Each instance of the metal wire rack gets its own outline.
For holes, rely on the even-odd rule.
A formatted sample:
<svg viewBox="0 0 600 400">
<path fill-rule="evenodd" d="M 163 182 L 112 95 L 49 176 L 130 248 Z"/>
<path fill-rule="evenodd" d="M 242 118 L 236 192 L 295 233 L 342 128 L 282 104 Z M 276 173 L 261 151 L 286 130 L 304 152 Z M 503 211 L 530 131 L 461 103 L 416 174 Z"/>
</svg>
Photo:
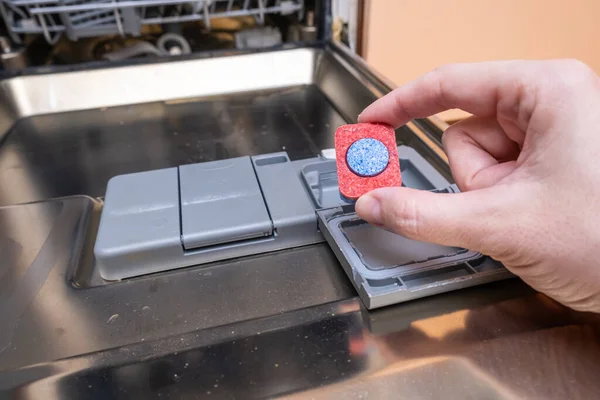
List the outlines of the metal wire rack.
<svg viewBox="0 0 600 400">
<path fill-rule="evenodd" d="M 114 34 L 139 36 L 143 25 L 175 23 L 203 20 L 206 28 L 210 30 L 210 22 L 212 18 L 252 16 L 262 25 L 267 14 L 288 14 L 299 13 L 300 19 L 304 10 L 304 0 L 198 0 L 194 1 L 174 0 L 0 0 L 0 14 L 4 20 L 12 40 L 22 44 L 24 34 L 42 34 L 50 44 L 55 44 L 63 33 L 71 40 L 82 38 Z"/>
</svg>

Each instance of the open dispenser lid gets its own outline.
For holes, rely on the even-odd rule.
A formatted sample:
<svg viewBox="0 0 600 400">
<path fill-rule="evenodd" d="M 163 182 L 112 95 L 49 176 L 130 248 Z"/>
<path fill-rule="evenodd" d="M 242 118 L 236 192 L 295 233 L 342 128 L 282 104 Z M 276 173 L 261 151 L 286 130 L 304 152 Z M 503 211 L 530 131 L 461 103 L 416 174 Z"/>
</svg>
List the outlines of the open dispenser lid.
<svg viewBox="0 0 600 400">
<path fill-rule="evenodd" d="M 302 171 L 303 178 L 310 191 L 317 210 L 319 228 L 368 308 L 375 308 L 487 282 L 512 276 L 503 266 L 477 252 L 461 248 L 444 246 L 412 240 L 368 224 L 357 216 L 352 205 L 337 196 L 337 178 L 335 172 L 335 163 L 330 160 L 317 163 L 305 165 Z M 404 185 L 417 189 L 441 193 L 458 193 L 458 187 L 452 185 L 412 148 L 401 146 L 398 148 Z"/>
<path fill-rule="evenodd" d="M 503 266 L 490 260 L 482 267 L 481 259 L 488 259 L 479 253 L 463 249 L 416 241 L 391 233 L 364 222 L 351 209 L 341 207 L 317 211 L 319 227 L 329 245 L 355 286 L 367 308 L 371 309 L 501 279 L 511 275 Z"/>
</svg>

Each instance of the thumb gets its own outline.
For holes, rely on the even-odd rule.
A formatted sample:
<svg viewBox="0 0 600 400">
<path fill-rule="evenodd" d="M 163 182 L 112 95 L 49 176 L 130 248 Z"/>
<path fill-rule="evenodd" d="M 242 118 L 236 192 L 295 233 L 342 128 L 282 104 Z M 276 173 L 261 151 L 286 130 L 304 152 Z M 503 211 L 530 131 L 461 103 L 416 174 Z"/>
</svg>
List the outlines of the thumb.
<svg viewBox="0 0 600 400">
<path fill-rule="evenodd" d="M 505 222 L 501 215 L 503 210 L 502 199 L 492 187 L 473 191 L 453 194 L 435 193 L 407 188 L 385 188 L 375 190 L 359 198 L 356 204 L 356 213 L 364 220 L 411 239 L 443 245 L 461 247 L 485 253 L 489 250 L 498 250 L 492 240 L 501 232 L 506 232 Z"/>
</svg>

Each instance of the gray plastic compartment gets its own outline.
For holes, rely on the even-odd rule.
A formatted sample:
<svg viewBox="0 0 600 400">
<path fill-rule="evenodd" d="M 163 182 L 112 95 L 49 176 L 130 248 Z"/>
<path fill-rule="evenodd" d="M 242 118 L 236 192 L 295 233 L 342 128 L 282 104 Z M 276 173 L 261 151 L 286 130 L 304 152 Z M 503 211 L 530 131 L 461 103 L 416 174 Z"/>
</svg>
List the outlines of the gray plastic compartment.
<svg viewBox="0 0 600 400">
<path fill-rule="evenodd" d="M 445 246 L 412 240 L 369 224 L 351 215 L 338 218 L 337 227 L 353 249 L 362 263 L 370 270 L 380 270 L 399 267 L 416 268 L 433 263 L 442 258 L 447 260 L 456 258 L 461 259 L 469 252 L 465 249 Z"/>
<path fill-rule="evenodd" d="M 299 178 L 296 168 L 284 152 L 253 157 L 245 157 L 211 163 L 188 165 L 182 167 L 117 176 L 109 182 L 94 251 L 97 267 L 104 280 L 119 280 L 167 270 L 318 243 L 324 240 L 318 229 L 315 211 L 310 198 Z"/>
<path fill-rule="evenodd" d="M 357 217 L 352 205 L 341 199 L 339 193 L 335 160 L 321 160 L 304 163 L 300 169 L 302 178 L 312 198 L 319 217 L 319 228 L 358 291 L 365 305 L 370 309 L 505 278 L 513 277 L 501 264 L 487 261 L 480 266 L 480 260 L 486 259 L 479 253 L 467 250 L 411 240 L 368 224 Z M 399 145 L 398 150 L 404 186 L 441 193 L 459 193 L 457 186 L 452 185 L 412 148 Z"/>
<path fill-rule="evenodd" d="M 325 161 L 318 161 L 305 165 L 302 169 L 302 177 L 305 183 L 310 190 L 311 196 L 315 205 L 318 209 L 333 207 L 343 204 L 353 204 L 350 202 L 346 201 L 340 196 L 337 175 L 336 160 L 327 160 Z"/>
<path fill-rule="evenodd" d="M 355 287 L 367 308 L 372 309 L 480 284 L 513 277 L 501 264 L 487 261 L 484 269 L 477 264 L 484 256 L 479 253 L 466 250 L 413 241 L 403 237 L 386 232 L 359 219 L 354 212 L 349 212 L 342 207 L 332 209 L 318 210 L 319 226 L 321 231 Z M 349 228 L 355 231 L 348 235 Z M 396 258 L 396 263 L 390 263 Z"/>
<path fill-rule="evenodd" d="M 141 275 L 175 267 L 182 253 L 180 234 L 180 219 L 177 168 L 166 169 L 116 176 L 109 181 L 105 198 L 103 211 L 94 250 L 98 267 L 103 278 L 107 280 L 119 280 L 125 277 Z"/>
<path fill-rule="evenodd" d="M 315 211 L 308 194 L 301 181 L 294 165 L 289 159 L 286 152 L 280 152 L 266 155 L 254 156 L 252 159 L 264 199 L 275 228 L 275 236 L 281 243 L 291 247 L 300 246 L 324 241 L 323 237 L 318 230 Z"/>
<path fill-rule="evenodd" d="M 390 278 L 443 265 L 461 263 L 481 257 L 480 253 L 457 248 L 452 248 L 430 243 L 414 241 L 378 228 L 363 221 L 353 212 L 346 212 L 341 208 L 322 210 L 318 211 L 319 219 L 319 225 L 327 241 L 332 245 L 331 241 L 335 242 L 335 247 L 340 249 L 344 260 L 350 264 L 354 270 L 367 279 L 377 280 Z M 348 227 L 353 232 L 348 236 Z"/>
<path fill-rule="evenodd" d="M 249 157 L 245 157 L 114 177 L 109 183 L 95 248 L 96 264 L 102 277 L 107 280 L 118 280 L 178 268 L 318 243 L 326 240 L 350 278 L 367 308 L 371 309 L 514 276 L 501 265 L 473 251 L 413 241 L 387 232 L 361 221 L 354 212 L 354 205 L 343 201 L 339 195 L 335 161 L 318 157 L 291 162 L 285 152 Z M 457 188 L 446 180 L 412 148 L 400 145 L 399 152 L 404 184 L 409 187 L 443 193 L 459 192 Z"/>
</svg>

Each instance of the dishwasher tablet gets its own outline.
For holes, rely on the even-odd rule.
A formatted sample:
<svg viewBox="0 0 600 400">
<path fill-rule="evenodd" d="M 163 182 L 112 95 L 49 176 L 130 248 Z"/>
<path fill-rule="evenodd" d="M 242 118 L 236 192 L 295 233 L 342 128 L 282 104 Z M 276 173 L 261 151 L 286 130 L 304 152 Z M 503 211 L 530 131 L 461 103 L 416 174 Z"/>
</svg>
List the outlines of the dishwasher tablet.
<svg viewBox="0 0 600 400">
<path fill-rule="evenodd" d="M 336 162 L 340 195 L 345 199 L 353 201 L 369 191 L 379 188 L 401 186 L 402 182 L 394 130 L 390 125 L 367 123 L 342 125 L 336 130 L 335 137 Z"/>
</svg>

